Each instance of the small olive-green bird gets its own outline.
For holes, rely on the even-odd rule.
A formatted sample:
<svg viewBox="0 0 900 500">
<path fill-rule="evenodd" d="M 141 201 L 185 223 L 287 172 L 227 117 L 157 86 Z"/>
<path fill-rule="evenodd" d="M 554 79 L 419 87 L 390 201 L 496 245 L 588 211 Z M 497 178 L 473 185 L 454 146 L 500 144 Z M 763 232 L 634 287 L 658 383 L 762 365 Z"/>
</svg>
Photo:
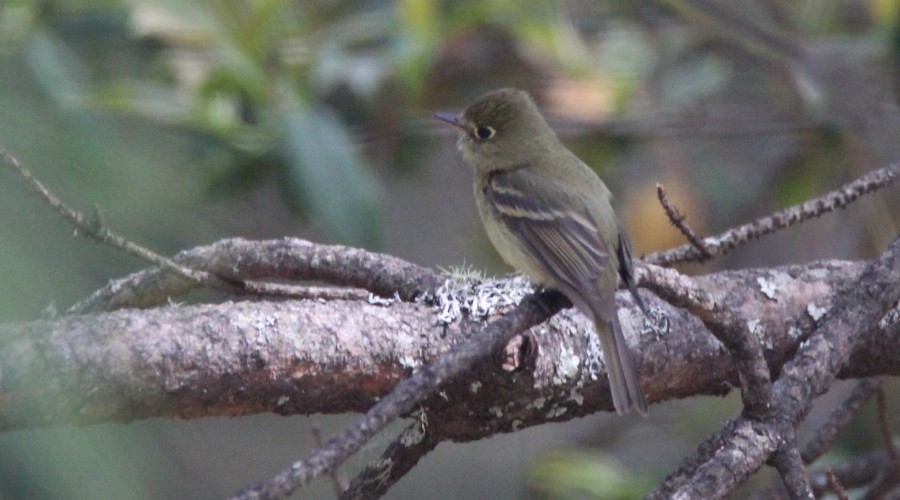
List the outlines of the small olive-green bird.
<svg viewBox="0 0 900 500">
<path fill-rule="evenodd" d="M 610 191 L 595 173 L 563 145 L 526 92 L 514 89 L 502 89 L 485 94 L 458 116 L 439 112 L 435 116 L 461 130 L 458 146 L 465 161 L 473 167 L 475 197 L 482 221 L 491 241 L 505 261 L 526 274 L 538 285 L 559 290 L 584 314 L 593 319 L 605 358 L 614 406 L 619 414 L 626 414 L 633 408 L 646 415 L 647 404 L 617 316 L 615 293 L 620 276 L 631 291 L 641 309 L 646 311 L 635 286 L 629 244 L 612 208 Z"/>
</svg>

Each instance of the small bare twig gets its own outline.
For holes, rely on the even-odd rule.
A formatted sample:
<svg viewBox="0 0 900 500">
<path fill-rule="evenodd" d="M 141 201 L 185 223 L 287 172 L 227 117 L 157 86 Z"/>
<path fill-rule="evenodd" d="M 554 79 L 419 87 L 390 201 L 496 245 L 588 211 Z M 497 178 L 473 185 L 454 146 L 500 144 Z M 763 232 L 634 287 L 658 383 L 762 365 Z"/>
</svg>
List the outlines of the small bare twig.
<svg viewBox="0 0 900 500">
<path fill-rule="evenodd" d="M 754 221 L 702 240 L 704 247 L 714 256 L 720 256 L 754 239 L 822 215 L 838 208 L 844 208 L 864 195 L 889 186 L 900 179 L 900 162 L 872 171 L 832 192 L 785 209 Z M 666 266 L 680 262 L 701 261 L 704 255 L 691 243 L 644 257 L 643 262 Z"/>
<path fill-rule="evenodd" d="M 663 184 L 657 183 L 657 192 L 658 198 L 664 209 L 671 223 L 689 240 L 690 244 L 694 246 L 700 254 L 698 261 L 702 262 L 713 257 L 709 250 L 703 242 L 697 235 L 685 222 L 685 216 L 678 211 L 677 207 L 673 206 L 668 199 Z"/>
<path fill-rule="evenodd" d="M 864 404 L 880 387 L 880 382 L 875 378 L 868 378 L 859 381 L 849 396 L 833 410 L 825 424 L 821 426 L 807 443 L 801 453 L 804 463 L 808 465 L 813 463 L 830 449 L 834 441 L 859 412 Z"/>
<path fill-rule="evenodd" d="M 826 468 L 810 472 L 809 477 L 813 492 L 816 498 L 820 498 L 834 489 L 829 483 L 828 475 L 829 472 L 835 476 L 843 488 L 855 489 L 870 486 L 880 478 L 890 475 L 891 471 L 891 464 L 884 450 L 877 450 L 853 457 L 843 462 L 830 465 Z M 786 498 L 781 489 L 770 488 L 754 493 L 750 498 L 755 500 Z"/>
<path fill-rule="evenodd" d="M 812 472 L 810 478 L 814 492 L 817 498 L 822 496 L 831 490 L 827 476 L 829 470 L 839 481 L 842 487 L 853 489 L 868 486 L 879 478 L 889 473 L 890 467 L 889 460 L 883 450 L 878 450 L 853 457 L 844 462 L 829 465 L 827 469 Z"/>
<path fill-rule="evenodd" d="M 291 285 L 276 283 L 246 281 L 248 292 L 262 295 L 276 297 L 287 297 L 295 299 L 320 300 L 365 300 L 369 297 L 370 293 L 360 289 L 329 286 L 311 286 Z M 258 292 L 250 292 L 248 291 L 258 289 Z"/>
<path fill-rule="evenodd" d="M 242 287 L 240 283 L 224 280 L 208 273 L 200 271 L 196 271 L 180 265 L 170 259 L 132 242 L 103 226 L 99 218 L 91 221 L 82 213 L 69 207 L 57 196 L 32 175 L 29 171 L 22 166 L 19 160 L 5 149 L 0 148 L 0 154 L 3 158 L 5 164 L 20 177 L 58 213 L 76 228 L 77 232 L 86 236 L 96 241 L 122 250 L 129 254 L 197 284 L 207 285 L 213 288 L 231 291 Z"/>
<path fill-rule="evenodd" d="M 832 469 L 828 468 L 826 471 L 826 475 L 828 484 L 833 492 L 835 493 L 839 500 L 849 500 L 846 492 Z"/>
</svg>

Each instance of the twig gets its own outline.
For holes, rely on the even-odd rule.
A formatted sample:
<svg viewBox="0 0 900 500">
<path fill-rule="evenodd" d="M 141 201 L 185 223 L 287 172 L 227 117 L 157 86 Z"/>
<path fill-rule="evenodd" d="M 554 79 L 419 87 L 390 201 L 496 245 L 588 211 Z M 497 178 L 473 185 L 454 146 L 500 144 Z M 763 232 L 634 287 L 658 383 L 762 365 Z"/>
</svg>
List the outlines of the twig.
<svg viewBox="0 0 900 500">
<path fill-rule="evenodd" d="M 676 498 L 724 499 L 729 497 L 731 493 L 765 462 L 778 447 L 778 435 L 773 427 L 747 418 L 739 418 L 734 421 L 728 421 L 723 428 L 705 441 L 720 443 L 718 447 L 712 449 L 705 447 L 684 459 L 677 471 L 672 474 L 660 485 L 644 498 L 651 500 L 658 500 Z"/>
<path fill-rule="evenodd" d="M 246 287 L 242 293 L 273 297 L 281 297 L 297 299 L 316 300 L 366 300 L 371 293 L 363 290 L 352 288 L 344 288 L 332 286 L 307 286 L 251 281 L 245 281 Z"/>
<path fill-rule="evenodd" d="M 179 264 L 228 278 L 233 277 L 245 280 L 244 293 L 293 297 L 356 300 L 363 297 L 352 289 L 363 289 L 381 297 L 391 298 L 396 294 L 401 300 L 412 300 L 427 294 L 441 285 L 445 278 L 433 271 L 392 256 L 339 245 L 323 245 L 296 238 L 253 241 L 237 237 L 180 252 L 172 258 Z M 194 284 L 155 269 L 144 270 L 111 282 L 68 309 L 67 314 L 79 314 L 128 308 L 146 308 L 164 304 L 167 300 L 185 295 L 195 288 Z M 309 288 L 252 281 L 259 279 L 323 282 L 350 289 Z"/>
<path fill-rule="evenodd" d="M 664 209 L 671 223 L 682 232 L 682 233 L 697 250 L 700 254 L 698 261 L 701 262 L 712 258 L 713 256 L 703 242 L 689 226 L 684 222 L 685 218 L 668 200 L 663 184 L 657 183 L 657 192 L 658 198 Z"/>
<path fill-rule="evenodd" d="M 410 411 L 442 383 L 466 370 L 477 360 L 494 352 L 506 343 L 513 336 L 545 320 L 570 303 L 560 294 L 555 292 L 543 292 L 532 295 L 503 317 L 485 326 L 469 340 L 438 358 L 433 364 L 419 369 L 408 378 L 400 382 L 392 392 L 355 421 L 343 434 L 329 439 L 322 448 L 315 450 L 304 460 L 296 462 L 269 480 L 241 491 L 234 498 L 252 499 L 259 498 L 284 498 L 302 486 L 339 466 L 365 443 L 394 420 Z"/>
<path fill-rule="evenodd" d="M 693 453 L 685 457 L 678 468 L 667 476 L 661 484 L 652 492 L 645 497 L 649 500 L 659 500 L 671 498 L 671 492 L 688 482 L 698 469 L 715 457 L 716 452 L 725 446 L 725 438 L 740 432 L 739 428 L 744 422 L 738 420 L 730 419 L 725 421 L 719 431 L 711 434 L 704 439 Z"/>
<path fill-rule="evenodd" d="M 712 294 L 698 286 L 691 278 L 671 269 L 647 265 L 642 274 L 641 285 L 652 291 L 674 306 L 685 309 L 701 320 L 710 332 L 726 346 L 735 359 L 742 386 L 742 399 L 744 403 L 746 415 L 756 418 L 763 418 L 771 411 L 772 395 L 771 374 L 765 359 L 758 333 L 750 330 L 748 319 L 736 308 L 729 307 L 718 300 Z"/>
<path fill-rule="evenodd" d="M 169 276 L 154 275 L 154 270 L 148 270 L 111 283 L 87 299 L 72 306 L 68 313 L 81 313 L 100 310 L 110 310 L 125 307 L 146 307 L 150 305 L 158 305 L 183 294 L 199 285 L 232 294 L 309 299 L 344 300 L 364 300 L 369 296 L 361 290 L 346 288 L 299 286 L 287 284 L 247 280 L 234 270 L 248 266 L 239 259 L 229 267 L 221 266 L 222 255 L 207 255 L 207 261 L 190 260 L 181 253 L 173 259 L 160 255 L 113 232 L 103 225 L 98 215 L 94 221 L 89 221 L 85 215 L 71 208 L 23 167 L 17 158 L 1 147 L 0 152 L 5 164 L 17 174 L 55 210 L 75 227 L 77 233 L 82 234 L 100 243 L 112 246 L 153 265 Z M 423 272 L 419 267 L 418 272 L 412 272 L 412 280 L 419 279 L 418 286 L 412 286 L 419 294 L 423 293 L 427 286 L 436 287 L 440 281 L 432 271 Z M 396 293 L 408 296 L 410 287 L 386 289 L 382 287 L 376 291 L 388 297 Z M 407 263 L 394 267 L 405 272 L 417 266 Z M 244 256 L 245 260 L 251 262 L 259 262 L 259 256 Z M 276 266 L 268 271 L 269 276 L 276 274 L 280 269 Z M 347 249 L 347 258 L 355 257 L 354 249 Z M 262 242 L 258 249 L 270 248 Z M 139 280 L 145 285 L 132 287 Z M 140 280 L 138 276 L 149 278 L 149 282 Z M 178 261 L 190 261 L 187 266 Z M 215 262 L 220 265 L 215 268 L 211 262 Z M 292 269 L 288 266 L 280 272 Z M 111 303 L 113 307 L 103 307 Z"/>
<path fill-rule="evenodd" d="M 714 256 L 720 256 L 752 240 L 790 226 L 822 215 L 838 208 L 844 208 L 864 195 L 889 186 L 900 178 L 900 163 L 896 163 L 868 173 L 836 190 L 819 197 L 774 213 L 738 227 L 726 231 L 715 236 L 702 239 L 703 245 Z M 666 266 L 681 262 L 698 261 L 702 260 L 703 254 L 692 244 L 688 244 L 644 257 L 643 262 Z"/>
<path fill-rule="evenodd" d="M 864 495 L 860 497 L 860 500 L 872 500 L 897 499 L 897 491 L 900 486 L 900 474 L 893 466 L 889 466 L 887 473 L 883 476 L 879 477 L 875 483 Z"/>
<path fill-rule="evenodd" d="M 827 476 L 829 470 L 839 481 L 842 487 L 851 489 L 865 487 L 888 473 L 890 469 L 890 463 L 884 451 L 878 450 L 853 457 L 844 462 L 829 465 L 827 469 L 812 472 L 810 478 L 813 490 L 817 498 L 822 496 L 831 490 Z"/>
<path fill-rule="evenodd" d="M 348 489 L 348 485 L 346 477 L 341 472 L 339 468 L 336 468 L 329 473 L 335 490 L 335 494 L 339 496 Z M 321 448 L 323 444 L 323 440 L 320 427 L 316 424 L 314 424 L 311 430 L 317 447 Z"/>
<path fill-rule="evenodd" d="M 832 411 L 826 423 L 821 426 L 807 443 L 801 453 L 804 463 L 808 465 L 813 463 L 830 449 L 834 441 L 840 433 L 853 419 L 859 412 L 864 404 L 880 387 L 880 382 L 874 378 L 860 380 L 849 396 Z"/>
<path fill-rule="evenodd" d="M 826 471 L 826 475 L 828 483 L 832 491 L 835 493 L 839 500 L 848 500 L 846 492 L 842 486 L 839 480 L 832 469 L 829 467 Z"/>
<path fill-rule="evenodd" d="M 175 274 L 194 283 L 208 286 L 212 288 L 228 291 L 240 290 L 244 287 L 240 282 L 225 280 L 207 272 L 198 271 L 179 265 L 170 259 L 132 242 L 103 226 L 99 218 L 90 222 L 84 214 L 67 206 L 52 192 L 23 167 L 17 158 L 1 147 L 0 154 L 3 158 L 5 164 L 20 177 L 58 213 L 76 228 L 78 234 L 82 234 L 100 243 L 120 249 L 133 256 L 157 266 L 166 271 Z"/>
<path fill-rule="evenodd" d="M 784 429 L 781 433 L 781 442 L 773 457 L 773 462 L 781 477 L 784 485 L 788 491 L 791 498 L 813 498 L 813 493 L 797 444 L 794 428 L 789 425 L 783 425 Z"/>
<path fill-rule="evenodd" d="M 866 493 L 861 500 L 874 500 L 888 497 L 888 493 L 896 490 L 900 484 L 900 464 L 896 447 L 894 443 L 893 433 L 890 428 L 887 416 L 886 399 L 883 388 L 879 388 L 880 390 L 876 393 L 879 425 L 885 444 L 886 454 L 889 467 L 889 472 L 880 476 L 872 487 Z"/>
<path fill-rule="evenodd" d="M 435 448 L 440 441 L 429 428 L 427 423 L 417 418 L 416 421 L 407 426 L 387 448 L 379 459 L 370 464 L 354 478 L 347 489 L 343 491 L 339 498 L 341 500 L 364 500 L 380 498 L 387 490 L 405 476 L 421 459 Z"/>
</svg>

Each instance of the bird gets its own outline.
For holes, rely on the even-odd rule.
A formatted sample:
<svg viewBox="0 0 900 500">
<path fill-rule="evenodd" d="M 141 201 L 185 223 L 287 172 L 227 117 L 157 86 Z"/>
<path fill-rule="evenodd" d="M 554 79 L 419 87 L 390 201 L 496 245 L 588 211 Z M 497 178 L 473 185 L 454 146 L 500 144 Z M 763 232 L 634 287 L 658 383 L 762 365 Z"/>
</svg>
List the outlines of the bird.
<svg viewBox="0 0 900 500">
<path fill-rule="evenodd" d="M 622 416 L 634 409 L 647 416 L 647 402 L 617 315 L 615 293 L 620 277 L 645 315 L 647 310 L 637 290 L 629 241 L 612 208 L 612 194 L 598 175 L 562 143 L 527 92 L 510 87 L 488 92 L 477 99 L 460 114 L 434 113 L 436 118 L 455 127 L 459 131 L 458 150 L 474 172 L 474 194 L 479 214 L 489 239 L 506 262 L 529 277 L 539 287 L 558 290 L 582 313 L 592 319 L 603 352 L 614 408 Z"/>
</svg>

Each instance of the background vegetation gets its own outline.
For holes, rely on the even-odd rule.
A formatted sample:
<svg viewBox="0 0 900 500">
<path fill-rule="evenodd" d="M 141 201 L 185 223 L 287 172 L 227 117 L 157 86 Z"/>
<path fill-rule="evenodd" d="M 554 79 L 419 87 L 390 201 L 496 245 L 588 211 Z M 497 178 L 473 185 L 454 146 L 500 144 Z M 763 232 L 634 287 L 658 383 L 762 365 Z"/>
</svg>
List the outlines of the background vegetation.
<svg viewBox="0 0 900 500">
<path fill-rule="evenodd" d="M 638 254 L 682 243 L 655 202 L 655 183 L 661 181 L 701 235 L 832 189 L 861 173 L 900 159 L 898 96 L 900 89 L 900 3 L 895 0 L 581 2 L 350 1 L 226 0 L 199 2 L 120 0 L 7 0 L 0 4 L 0 141 L 63 198 L 84 209 L 95 203 L 109 227 L 166 254 L 226 237 L 275 238 L 288 235 L 377 249 L 429 266 L 470 266 L 506 273 L 484 237 L 471 199 L 470 174 L 454 151 L 454 135 L 429 118 L 434 109 L 459 109 L 483 92 L 504 85 L 528 89 L 536 96 L 566 143 L 608 180 Z M 263 416 L 236 420 L 158 421 L 12 432 L 0 435 L 0 498 L 204 498 L 224 495 L 277 469 L 312 446 L 311 423 L 341 427 L 341 417 L 285 418 Z M 630 498 L 664 473 L 737 404 L 733 400 L 694 399 L 653 406 L 650 421 L 602 416 L 465 445 L 443 446 L 390 494 L 394 497 L 517 497 L 571 494 L 573 488 Z M 10 175 L 0 173 L 0 304 L 0 322 L 28 320 L 63 309 L 113 278 L 140 268 L 141 263 L 80 238 Z M 728 267 L 769 266 L 826 258 L 871 259 L 897 234 L 900 205 L 895 189 L 863 201 L 846 212 L 787 231 L 692 272 Z M 877 439 L 864 416 L 855 437 L 833 453 L 850 452 Z M 603 480 L 601 472 L 625 474 L 622 484 Z M 330 496 L 329 484 L 304 493 Z"/>
</svg>

